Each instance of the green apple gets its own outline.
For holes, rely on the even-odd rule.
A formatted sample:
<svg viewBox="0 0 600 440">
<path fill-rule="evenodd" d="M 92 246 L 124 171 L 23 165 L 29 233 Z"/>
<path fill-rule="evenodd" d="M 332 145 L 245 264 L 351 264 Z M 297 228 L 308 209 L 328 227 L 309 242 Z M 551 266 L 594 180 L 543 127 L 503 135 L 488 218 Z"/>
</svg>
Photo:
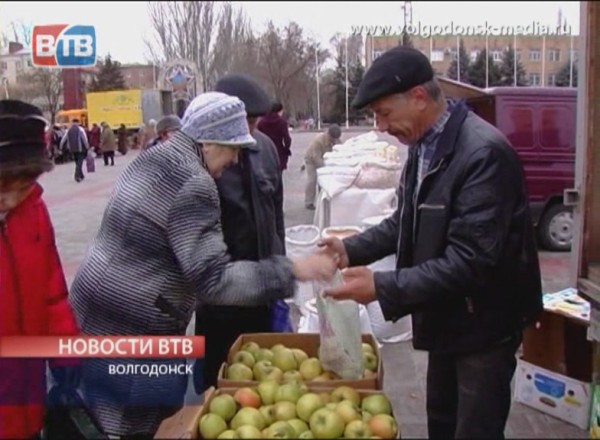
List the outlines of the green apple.
<svg viewBox="0 0 600 440">
<path fill-rule="evenodd" d="M 303 394 L 305 394 L 305 390 L 301 383 L 295 382 L 288 382 L 279 386 L 276 392 L 275 399 L 276 402 L 288 401 L 289 402 L 296 403 Z"/>
<path fill-rule="evenodd" d="M 304 380 L 304 379 L 300 372 L 296 370 L 292 370 L 290 371 L 286 371 L 283 375 L 283 380 L 288 381 L 300 381 Z"/>
<path fill-rule="evenodd" d="M 283 373 L 280 369 L 276 367 L 269 361 L 260 361 L 255 364 L 253 369 L 253 373 L 255 378 L 259 381 L 272 380 L 279 381 L 283 380 Z"/>
<path fill-rule="evenodd" d="M 330 393 L 326 392 L 321 392 L 317 394 L 319 395 L 319 396 L 324 405 L 325 405 L 331 402 L 331 397 Z"/>
<path fill-rule="evenodd" d="M 310 417 L 315 411 L 324 407 L 325 406 L 320 396 L 315 393 L 309 393 L 305 394 L 298 399 L 296 406 L 297 413 L 299 418 L 307 422 L 310 421 Z"/>
<path fill-rule="evenodd" d="M 338 403 L 336 409 L 336 411 L 340 416 L 343 420 L 345 424 L 358 420 L 362 420 L 361 409 L 353 402 L 349 400 L 345 400 Z"/>
<path fill-rule="evenodd" d="M 246 351 L 250 353 L 254 356 L 256 356 L 256 354 L 260 349 L 261 347 L 255 342 L 247 342 L 241 347 L 241 351 Z"/>
<path fill-rule="evenodd" d="M 254 389 L 247 387 L 236 390 L 234 396 L 234 400 L 242 407 L 246 407 L 259 408 L 262 404 L 260 396 Z"/>
<path fill-rule="evenodd" d="M 271 347 L 271 351 L 274 352 L 280 349 L 288 349 L 282 344 L 276 344 Z"/>
<path fill-rule="evenodd" d="M 392 407 L 390 402 L 385 395 L 381 394 L 374 394 L 368 396 L 363 399 L 361 405 L 361 409 L 368 412 L 374 416 L 380 414 L 392 415 Z"/>
<path fill-rule="evenodd" d="M 297 369 L 298 368 L 298 364 L 291 349 L 281 348 L 275 351 L 274 349 L 273 365 L 279 368 L 284 372 Z"/>
<path fill-rule="evenodd" d="M 334 390 L 331 394 L 331 398 L 332 402 L 336 402 L 336 403 L 340 402 L 344 400 L 349 400 L 358 405 L 360 404 L 361 400 L 358 391 L 351 387 L 347 386 L 340 386 Z"/>
<path fill-rule="evenodd" d="M 241 363 L 246 365 L 251 368 L 255 365 L 255 361 L 256 362 L 254 357 L 250 352 L 246 351 L 240 351 L 236 353 L 235 353 L 233 357 L 233 363 Z"/>
<path fill-rule="evenodd" d="M 262 414 L 266 422 L 266 425 L 269 426 L 275 422 L 276 420 L 274 408 L 274 405 L 267 405 L 259 408 L 260 413 Z"/>
<path fill-rule="evenodd" d="M 362 410 L 362 420 L 365 422 L 369 422 L 372 417 L 373 417 L 372 414 L 367 411 Z"/>
<path fill-rule="evenodd" d="M 301 363 L 309 358 L 306 352 L 300 349 L 296 348 L 292 349 L 291 350 L 298 365 L 302 364 Z"/>
<path fill-rule="evenodd" d="M 313 380 L 318 381 L 331 381 L 336 380 L 339 378 L 333 372 L 325 371 L 320 375 L 313 379 Z"/>
<path fill-rule="evenodd" d="M 262 436 L 261 430 L 260 430 L 254 426 L 249 425 L 245 425 L 238 428 L 235 432 L 239 439 L 260 439 Z"/>
<path fill-rule="evenodd" d="M 398 433 L 398 426 L 396 422 L 393 417 L 387 414 L 378 414 L 374 415 L 368 423 L 368 425 L 372 433 L 376 436 L 387 439 L 393 439 L 397 437 Z"/>
<path fill-rule="evenodd" d="M 260 430 L 264 429 L 266 426 L 266 421 L 263 416 L 258 409 L 250 407 L 244 407 L 246 408 L 241 408 L 233 418 L 230 424 L 231 429 L 237 430 L 240 427 L 246 425 L 250 425 L 255 427 Z"/>
<path fill-rule="evenodd" d="M 256 361 L 260 361 L 264 360 L 268 361 L 272 361 L 274 355 L 272 351 L 272 350 L 266 348 L 262 348 L 255 354 Z"/>
<path fill-rule="evenodd" d="M 313 439 L 315 438 L 313 433 L 309 430 L 304 432 L 297 437 L 300 439 Z"/>
<path fill-rule="evenodd" d="M 319 359 L 313 357 L 308 359 L 304 361 L 300 364 L 299 371 L 304 380 L 309 381 L 313 380 L 317 377 L 323 373 L 322 365 Z"/>
<path fill-rule="evenodd" d="M 296 405 L 291 402 L 283 401 L 275 404 L 274 407 L 274 414 L 277 421 L 286 421 L 291 420 L 297 418 Z"/>
<path fill-rule="evenodd" d="M 231 380 L 240 381 L 247 381 L 252 380 L 254 376 L 251 368 L 246 365 L 242 363 L 233 363 L 228 367 L 227 372 L 227 378 Z"/>
<path fill-rule="evenodd" d="M 279 387 L 278 381 L 270 380 L 266 380 L 261 382 L 260 382 L 256 388 L 261 398 L 263 405 L 272 405 L 275 401 L 276 394 Z"/>
<path fill-rule="evenodd" d="M 376 372 L 371 370 L 365 369 L 363 374 L 363 378 L 366 379 L 375 379 L 377 378 L 377 374 Z"/>
<path fill-rule="evenodd" d="M 236 431 L 234 430 L 229 429 L 225 431 L 218 436 L 217 439 L 236 439 L 237 437 Z"/>
<path fill-rule="evenodd" d="M 361 420 L 353 420 L 346 425 L 344 432 L 344 438 L 355 439 L 370 439 L 372 434 L 371 430 L 367 424 Z M 393 436 L 388 438 L 394 438 Z"/>
<path fill-rule="evenodd" d="M 325 405 L 325 407 L 326 409 L 334 411 L 338 408 L 337 407 L 338 403 L 332 402 L 331 402 Z"/>
<path fill-rule="evenodd" d="M 337 439 L 343 435 L 345 427 L 344 423 L 340 416 L 334 411 L 323 408 L 314 412 L 311 417 L 309 422 L 310 428 L 315 437 L 321 439 Z"/>
<path fill-rule="evenodd" d="M 227 422 L 231 420 L 235 414 L 237 410 L 237 406 L 235 400 L 231 395 L 227 394 L 223 394 L 215 397 L 211 400 L 209 407 L 209 412 L 218 415 Z"/>
<path fill-rule="evenodd" d="M 297 437 L 296 433 L 294 429 L 288 422 L 282 421 L 277 421 L 270 426 L 267 430 L 267 434 L 265 438 L 273 439 L 277 438 L 286 439 L 293 439 Z"/>
<path fill-rule="evenodd" d="M 309 428 L 306 422 L 297 418 L 287 421 L 294 429 L 297 437 L 304 432 L 309 430 Z"/>
<path fill-rule="evenodd" d="M 376 355 L 372 353 L 363 353 L 363 360 L 365 369 L 373 371 L 376 371 L 378 366 L 378 360 Z"/>
<path fill-rule="evenodd" d="M 366 343 L 362 343 L 362 349 L 363 353 L 370 353 L 375 354 L 374 349 L 370 344 Z"/>
<path fill-rule="evenodd" d="M 222 433 L 227 430 L 227 424 L 223 418 L 216 414 L 208 413 L 201 417 L 199 424 L 199 429 L 203 439 L 215 439 Z"/>
</svg>

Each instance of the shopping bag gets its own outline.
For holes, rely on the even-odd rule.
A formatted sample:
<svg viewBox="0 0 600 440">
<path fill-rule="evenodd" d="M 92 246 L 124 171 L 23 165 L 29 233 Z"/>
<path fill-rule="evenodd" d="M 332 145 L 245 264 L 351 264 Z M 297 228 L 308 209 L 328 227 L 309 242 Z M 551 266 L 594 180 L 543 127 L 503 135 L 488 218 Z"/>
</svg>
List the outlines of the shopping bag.
<svg viewBox="0 0 600 440">
<path fill-rule="evenodd" d="M 277 300 L 271 303 L 271 328 L 273 332 L 293 332 L 293 328 L 289 314 L 290 310 L 288 304 L 283 300 Z"/>
<path fill-rule="evenodd" d="M 61 387 L 55 385 L 50 390 L 47 397 L 47 408 L 43 439 L 52 440 L 82 440 L 95 439 L 108 440 L 109 438 L 105 433 L 94 415 L 85 404 L 82 398 L 77 390 L 73 388 Z"/>
<path fill-rule="evenodd" d="M 323 296 L 323 290 L 341 285 L 343 281 L 341 273 L 338 271 L 330 283 L 315 282 L 313 285 L 315 290 L 316 302 L 319 318 L 320 337 L 319 358 L 325 370 L 332 371 L 343 379 L 352 380 L 360 379 L 363 375 L 364 369 L 359 305 L 355 301 L 349 300 L 340 301 Z"/>
<path fill-rule="evenodd" d="M 87 155 L 86 158 L 86 168 L 88 173 L 92 173 L 95 172 L 95 160 L 93 156 L 93 154 L 91 150 L 89 150 Z"/>
</svg>

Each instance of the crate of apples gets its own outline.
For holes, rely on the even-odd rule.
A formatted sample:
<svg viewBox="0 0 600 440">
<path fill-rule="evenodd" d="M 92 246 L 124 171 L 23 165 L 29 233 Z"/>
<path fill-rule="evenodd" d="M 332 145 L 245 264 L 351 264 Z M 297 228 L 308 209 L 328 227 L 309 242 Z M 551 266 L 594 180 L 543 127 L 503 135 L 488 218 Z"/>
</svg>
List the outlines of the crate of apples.
<svg viewBox="0 0 600 440">
<path fill-rule="evenodd" d="M 311 388 L 303 383 L 295 381 L 280 383 L 273 380 L 266 380 L 253 387 L 247 387 L 236 389 L 220 389 L 208 396 L 198 421 L 199 434 L 201 439 L 269 439 L 273 438 L 294 439 L 381 438 L 386 439 L 399 438 L 399 426 L 394 416 L 391 404 L 386 395 L 379 391 L 360 391 L 348 386 L 341 386 L 333 389 Z"/>
<path fill-rule="evenodd" d="M 218 388 L 228 388 L 246 386 L 265 380 L 273 380 L 279 382 L 290 380 L 306 382 L 311 386 L 326 387 L 341 385 L 350 385 L 357 389 L 381 389 L 382 376 L 379 353 L 373 340 L 369 340 L 370 335 L 364 335 L 362 346 L 364 366 L 364 373 L 362 378 L 355 380 L 345 380 L 337 376 L 334 372 L 326 371 L 318 357 L 319 334 L 289 334 L 290 340 L 269 345 L 269 340 L 258 341 L 254 340 L 241 341 L 233 346 L 228 358 L 228 363 L 223 365 L 219 374 Z"/>
</svg>

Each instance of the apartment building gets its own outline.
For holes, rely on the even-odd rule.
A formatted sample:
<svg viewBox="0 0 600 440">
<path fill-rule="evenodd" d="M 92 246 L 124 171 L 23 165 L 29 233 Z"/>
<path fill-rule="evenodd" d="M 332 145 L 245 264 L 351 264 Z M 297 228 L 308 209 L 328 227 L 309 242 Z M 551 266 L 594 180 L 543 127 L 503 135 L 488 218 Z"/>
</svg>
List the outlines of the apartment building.
<svg viewBox="0 0 600 440">
<path fill-rule="evenodd" d="M 10 42 L 5 52 L 0 53 L 0 76 L 8 85 L 13 86 L 17 84 L 21 76 L 29 69 L 33 67 L 32 62 L 30 49 L 24 48 L 22 44 L 15 42 Z"/>
<path fill-rule="evenodd" d="M 550 35 L 546 36 L 488 36 L 487 41 L 487 47 L 495 63 L 500 63 L 503 51 L 510 47 L 516 48 L 517 56 L 524 68 L 531 86 L 555 86 L 557 75 L 566 64 L 570 62 L 572 53 L 574 62 L 577 62 L 579 40 L 578 36 L 560 35 Z M 433 36 L 429 38 L 410 37 L 414 47 L 422 51 L 430 60 L 435 71 L 441 75 L 445 75 L 451 62 L 457 57 L 459 43 L 461 39 L 471 60 L 474 61 L 480 51 L 486 48 L 486 36 L 466 35 L 461 37 L 453 36 Z M 365 58 L 367 67 L 382 53 L 398 45 L 399 37 L 379 37 L 367 36 L 365 42 Z"/>
<path fill-rule="evenodd" d="M 121 66 L 121 70 L 127 87 L 133 89 L 153 89 L 158 79 L 160 70 L 158 66 L 137 64 L 126 64 Z"/>
</svg>

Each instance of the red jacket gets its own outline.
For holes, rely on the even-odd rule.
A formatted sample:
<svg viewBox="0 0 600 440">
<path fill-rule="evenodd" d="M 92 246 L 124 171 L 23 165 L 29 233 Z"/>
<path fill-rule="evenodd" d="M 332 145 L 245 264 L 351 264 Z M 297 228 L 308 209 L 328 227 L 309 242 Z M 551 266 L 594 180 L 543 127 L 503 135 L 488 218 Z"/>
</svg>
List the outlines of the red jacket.
<svg viewBox="0 0 600 440">
<path fill-rule="evenodd" d="M 0 223 L 0 336 L 11 335 L 52 335 L 63 336 L 79 334 L 75 319 L 67 300 L 68 290 L 56 246 L 52 224 L 45 204 L 41 198 L 42 189 L 37 183 L 29 196 L 18 206 L 8 213 L 4 221 Z M 43 425 L 44 401 L 46 394 L 46 361 L 41 359 L 0 359 L 0 438 L 28 438 L 39 432 Z M 63 361 L 61 365 L 68 365 L 73 363 Z M 60 366 L 57 360 L 52 366 Z"/>
</svg>

